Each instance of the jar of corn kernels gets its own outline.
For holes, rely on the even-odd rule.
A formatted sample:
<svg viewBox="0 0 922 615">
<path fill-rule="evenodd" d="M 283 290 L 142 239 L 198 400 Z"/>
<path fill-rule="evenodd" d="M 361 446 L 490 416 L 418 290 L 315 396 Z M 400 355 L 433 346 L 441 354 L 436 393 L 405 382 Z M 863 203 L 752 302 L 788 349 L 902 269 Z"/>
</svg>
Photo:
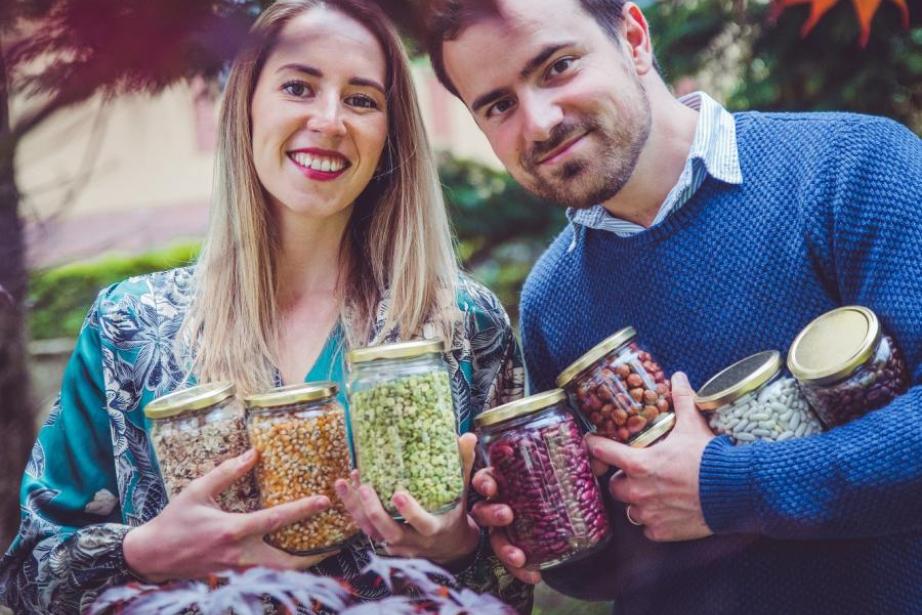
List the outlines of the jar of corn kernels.
<svg viewBox="0 0 922 615">
<path fill-rule="evenodd" d="M 344 410 L 335 398 L 339 387 L 330 381 L 286 386 L 244 398 L 248 413 L 247 419 L 250 441 L 259 453 L 256 475 L 262 507 L 266 508 L 313 495 L 326 495 L 332 503 L 330 508 L 309 518 L 284 527 L 268 535 L 265 541 L 294 555 L 311 555 L 339 549 L 357 533 L 358 529 L 333 488 L 338 478 L 349 479 L 351 461 L 346 432 Z"/>
</svg>

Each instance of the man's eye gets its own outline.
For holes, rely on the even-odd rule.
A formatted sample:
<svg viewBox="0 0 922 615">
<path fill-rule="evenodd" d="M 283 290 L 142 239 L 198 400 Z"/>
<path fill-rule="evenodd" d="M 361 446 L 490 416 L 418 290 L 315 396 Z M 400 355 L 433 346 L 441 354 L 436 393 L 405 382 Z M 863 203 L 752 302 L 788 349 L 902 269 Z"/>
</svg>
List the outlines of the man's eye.
<svg viewBox="0 0 922 615">
<path fill-rule="evenodd" d="M 284 83 L 281 90 L 295 97 L 303 97 L 310 94 L 311 90 L 307 84 L 301 81 L 293 81 Z"/>
<path fill-rule="evenodd" d="M 513 107 L 513 103 L 511 99 L 506 98 L 498 101 L 491 105 L 487 112 L 487 117 L 492 117 L 503 114 Z"/>
<path fill-rule="evenodd" d="M 347 97 L 346 101 L 347 103 L 355 107 L 370 109 L 376 109 L 379 107 L 376 101 L 369 96 L 361 95 L 355 95 Z"/>
<path fill-rule="evenodd" d="M 547 72 L 547 77 L 553 77 L 558 76 L 566 72 L 572 65 L 575 61 L 575 58 L 570 57 L 566 57 L 558 60 L 550 66 Z"/>
</svg>

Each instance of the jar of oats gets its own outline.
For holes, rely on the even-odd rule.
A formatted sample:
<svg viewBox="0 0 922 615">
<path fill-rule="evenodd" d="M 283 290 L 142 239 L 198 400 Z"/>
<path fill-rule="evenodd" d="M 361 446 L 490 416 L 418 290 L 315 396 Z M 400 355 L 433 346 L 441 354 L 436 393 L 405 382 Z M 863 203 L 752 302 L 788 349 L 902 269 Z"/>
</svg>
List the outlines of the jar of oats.
<svg viewBox="0 0 922 615">
<path fill-rule="evenodd" d="M 424 340 L 351 350 L 347 356 L 350 368 L 349 392 L 350 400 L 350 418 L 358 468 L 362 482 L 372 485 L 386 510 L 397 519 L 399 515 L 392 503 L 392 495 L 399 489 L 407 491 L 430 513 L 439 514 L 454 508 L 461 499 L 463 488 L 462 466 L 457 442 L 458 430 L 449 374 L 442 355 L 444 345 L 441 340 Z"/>
<path fill-rule="evenodd" d="M 358 529 L 334 490 L 334 482 L 340 478 L 348 480 L 351 468 L 343 407 L 336 400 L 338 386 L 330 381 L 285 386 L 245 398 L 250 439 L 260 456 L 256 471 L 262 506 L 266 508 L 313 495 L 326 495 L 332 504 L 330 508 L 312 517 L 281 528 L 265 538 L 269 544 L 296 555 L 311 555 L 339 549 L 357 533 Z"/>
<path fill-rule="evenodd" d="M 220 382 L 196 386 L 169 394 L 151 401 L 143 410 L 150 424 L 150 434 L 168 497 L 174 498 L 192 481 L 206 474 L 227 459 L 243 454 L 250 448 L 243 406 L 235 396 L 235 387 L 232 383 Z M 245 512 L 257 510 L 259 506 L 258 492 L 251 472 L 218 496 L 218 503 L 223 510 L 230 512 Z"/>
</svg>

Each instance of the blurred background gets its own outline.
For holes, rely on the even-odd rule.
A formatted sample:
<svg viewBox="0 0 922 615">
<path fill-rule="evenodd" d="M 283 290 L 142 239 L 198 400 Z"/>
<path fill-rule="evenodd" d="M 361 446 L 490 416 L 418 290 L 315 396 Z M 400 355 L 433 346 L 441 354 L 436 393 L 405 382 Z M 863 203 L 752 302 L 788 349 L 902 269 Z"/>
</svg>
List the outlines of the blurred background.
<svg viewBox="0 0 922 615">
<path fill-rule="evenodd" d="M 193 263 L 207 222 L 222 71 L 252 20 L 269 1 L 245 0 L 6 0 L 0 3 L 0 437 L 0 548 L 5 548 L 18 523 L 17 496 L 19 477 L 38 424 L 56 391 L 76 333 L 98 289 L 132 275 Z M 640 3 L 650 23 L 656 53 L 666 79 L 679 95 L 702 88 L 733 110 L 845 110 L 889 116 L 922 132 L 922 7 L 919 0 L 650 0 Z M 414 50 L 414 74 L 458 239 L 458 255 L 472 275 L 497 292 L 515 321 L 519 288 L 532 264 L 565 221 L 562 210 L 529 196 L 505 174 L 464 107 L 437 83 L 425 57 Z M 608 613 L 609 604 L 577 603 L 540 586 L 536 613 Z M 419 13 L 411 1 L 381 0 L 404 28 L 412 50 Z"/>
</svg>

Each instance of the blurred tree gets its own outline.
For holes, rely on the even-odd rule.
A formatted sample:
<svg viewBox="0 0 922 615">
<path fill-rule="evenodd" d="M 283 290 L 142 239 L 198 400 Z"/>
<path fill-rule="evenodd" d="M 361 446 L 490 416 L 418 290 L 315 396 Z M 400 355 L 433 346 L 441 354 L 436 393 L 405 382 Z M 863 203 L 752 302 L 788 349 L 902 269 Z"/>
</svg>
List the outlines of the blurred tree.
<svg viewBox="0 0 922 615">
<path fill-rule="evenodd" d="M 260 0 L 39 0 L 4 0 L 0 5 L 0 116 L 0 314 L 0 468 L 0 545 L 6 545 L 18 525 L 18 485 L 34 434 L 34 415 L 29 397 L 25 355 L 23 304 L 26 286 L 23 251 L 22 225 L 18 215 L 19 195 L 15 182 L 14 161 L 18 142 L 59 110 L 98 95 L 110 97 L 122 92 L 158 92 L 172 83 L 197 75 L 215 77 L 236 51 L 252 19 L 264 6 Z M 23 110 L 11 118 L 10 100 Z"/>
<path fill-rule="evenodd" d="M 831 6 L 806 35 L 802 31 L 811 11 L 806 4 L 785 9 L 779 15 L 769 2 L 741 2 L 737 0 L 693 0 L 680 2 L 669 0 L 654 3 L 645 10 L 653 31 L 655 51 L 668 80 L 675 85 L 687 76 L 724 99 L 731 109 L 789 110 L 844 110 L 888 116 L 922 132 L 922 8 L 918 2 L 911 3 L 907 22 L 899 3 L 885 1 L 878 6 L 865 47 L 861 43 L 861 26 L 851 2 L 841 0 Z"/>
</svg>

